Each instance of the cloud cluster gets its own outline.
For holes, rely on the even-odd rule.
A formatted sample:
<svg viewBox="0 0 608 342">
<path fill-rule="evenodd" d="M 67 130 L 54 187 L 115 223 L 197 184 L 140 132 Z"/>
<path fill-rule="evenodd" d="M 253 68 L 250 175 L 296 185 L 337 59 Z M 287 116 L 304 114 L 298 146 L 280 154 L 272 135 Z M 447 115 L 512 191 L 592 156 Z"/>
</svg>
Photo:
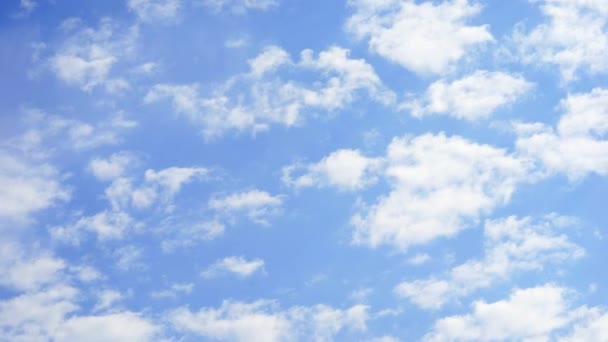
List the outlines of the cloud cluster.
<svg viewBox="0 0 608 342">
<path fill-rule="evenodd" d="M 479 260 L 471 260 L 454 267 L 442 276 L 403 282 L 395 287 L 395 293 L 399 296 L 407 298 L 419 306 L 426 309 L 437 309 L 443 306 L 446 302 L 472 294 L 476 290 L 491 286 L 499 281 L 507 281 L 517 274 L 526 271 L 546 269 L 546 266 L 553 265 L 559 266 L 568 261 L 577 259 L 583 256 L 585 252 L 582 248 L 571 241 L 561 230 L 569 229 L 577 223 L 570 218 L 551 215 L 544 219 L 536 221 L 528 217 L 520 219 L 513 217 L 487 221 L 484 230 L 484 256 Z"/>
<path fill-rule="evenodd" d="M 186 116 L 189 120 L 200 127 L 203 135 L 207 140 L 217 138 L 228 131 L 247 132 L 254 134 L 269 129 L 271 125 L 293 126 L 302 122 L 305 116 L 309 116 L 318 111 L 335 111 L 344 108 L 355 100 L 361 92 L 366 93 L 374 100 L 387 104 L 394 102 L 394 94 L 385 88 L 371 65 L 361 59 L 354 59 L 349 56 L 349 50 L 335 46 L 320 52 L 316 57 L 312 50 L 302 50 L 299 61 L 294 62 L 286 51 L 276 46 L 271 46 L 266 48 L 256 57 L 249 61 L 250 68 L 248 72 L 233 77 L 206 96 L 201 95 L 199 84 L 158 84 L 153 86 L 144 98 L 144 103 L 151 104 L 170 99 L 176 112 Z M 286 71 L 290 74 L 312 73 L 314 77 L 312 82 L 306 82 L 280 76 Z"/>
<path fill-rule="evenodd" d="M 472 4 L 467 0 L 454 0 L 438 2 L 424 2 L 393 0 L 382 1 L 364 0 L 350 0 L 349 3 L 354 12 L 346 24 L 346 29 L 357 38 L 367 41 L 370 50 L 391 61 L 419 74 L 443 74 L 448 72 L 460 61 L 471 54 L 473 49 L 494 40 L 487 25 L 475 26 L 468 24 L 481 10 L 481 6 L 477 3 Z"/>
</svg>

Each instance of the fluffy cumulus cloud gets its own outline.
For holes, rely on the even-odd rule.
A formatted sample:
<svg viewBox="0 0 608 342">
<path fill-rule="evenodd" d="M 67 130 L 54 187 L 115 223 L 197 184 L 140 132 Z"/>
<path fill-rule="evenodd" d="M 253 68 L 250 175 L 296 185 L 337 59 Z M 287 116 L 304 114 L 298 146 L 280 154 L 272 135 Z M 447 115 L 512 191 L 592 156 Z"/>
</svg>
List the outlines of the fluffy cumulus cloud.
<svg viewBox="0 0 608 342">
<path fill-rule="evenodd" d="M 296 164 L 284 167 L 282 170 L 283 175 L 282 179 L 285 184 L 297 188 L 301 188 L 313 186 L 328 186 L 335 187 L 342 190 L 356 190 L 361 189 L 373 183 L 377 180 L 377 174 L 380 170 L 382 166 L 382 160 L 379 158 L 371 158 L 364 156 L 359 150 L 352 150 L 345 149 L 335 151 L 317 163 L 305 165 Z"/>
<path fill-rule="evenodd" d="M 63 43 L 48 60 L 49 65 L 57 78 L 69 85 L 78 87 L 84 91 L 90 92 L 97 87 L 104 87 L 106 91 L 113 93 L 120 92 L 130 87 L 124 78 L 112 77 L 112 68 L 126 57 L 134 54 L 138 30 L 136 26 L 124 29 L 119 27 L 115 22 L 108 18 L 101 19 L 98 29 L 87 27 L 82 27 L 82 23 L 79 19 L 73 18 L 65 21 L 63 27 L 67 35 Z"/>
<path fill-rule="evenodd" d="M 353 242 L 374 247 L 381 245 L 391 245 L 401 249 L 406 249 L 412 245 L 423 244 L 440 237 L 449 237 L 477 222 L 479 218 L 490 213 L 496 208 L 508 202 L 518 183 L 524 181 L 528 176 L 526 163 L 503 150 L 492 146 L 475 143 L 458 136 L 449 137 L 444 134 L 426 134 L 416 137 L 394 138 L 387 149 L 384 176 L 390 185 L 390 192 L 378 198 L 375 203 L 363 207 L 351 220 L 355 229 Z"/>
<path fill-rule="evenodd" d="M 354 12 L 346 24 L 346 29 L 356 37 L 367 41 L 371 51 L 414 72 L 422 74 L 440 74 L 448 72 L 456 63 L 471 54 L 471 50 L 485 43 L 494 41 L 487 25 L 470 25 L 469 21 L 481 12 L 481 5 L 464 0 L 453 0 L 438 2 L 425 2 L 393 0 L 380 1 L 366 0 L 350 0 L 349 3 Z"/>
<path fill-rule="evenodd" d="M 152 341 L 157 338 L 160 331 L 159 327 L 136 312 L 124 311 L 94 315 L 80 315 L 74 314 L 79 310 L 78 299 L 79 292 L 76 288 L 65 285 L 56 285 L 47 289 L 36 292 L 29 292 L 7 300 L 0 301 L 0 330 L 5 338 L 12 341 L 41 341 L 45 340 L 62 341 L 88 340 L 93 341 Z"/>
<path fill-rule="evenodd" d="M 217 196 L 210 199 L 208 203 L 208 207 L 227 219 L 233 223 L 238 217 L 243 216 L 255 223 L 267 226 L 269 217 L 279 212 L 282 208 L 284 199 L 279 195 L 273 195 L 264 191 L 255 189 L 236 193 L 221 197 Z"/>
<path fill-rule="evenodd" d="M 51 252 L 22 243 L 4 236 L 0 241 L 0 287 L 14 291 L 15 295 L 0 300 L 0 333 L 4 339 L 12 341 L 72 341 L 76 340 L 109 341 L 149 341 L 156 340 L 161 332 L 160 327 L 139 313 L 123 310 L 115 305 L 123 295 L 116 291 L 105 291 L 100 294 L 100 300 L 94 309 L 95 314 L 88 313 L 82 300 L 87 297 L 86 287 L 79 288 L 83 283 L 98 280 L 100 276 L 90 276 L 98 272 L 92 268 L 73 265 L 68 261 L 54 256 Z"/>
<path fill-rule="evenodd" d="M 106 158 L 95 158 L 90 161 L 88 168 L 93 175 L 100 180 L 105 181 L 115 179 L 123 175 L 126 171 L 128 167 L 136 161 L 136 158 L 131 154 L 127 152 L 117 152 Z"/>
<path fill-rule="evenodd" d="M 62 181 L 62 177 L 56 168 L 45 162 L 32 161 L 21 154 L 13 151 L 0 149 L 0 193 L 0 228 L 4 228 L 6 220 L 14 222 L 19 221 L 23 222 L 28 220 L 35 212 L 49 208 L 56 204 L 67 201 L 70 197 L 70 190 Z"/>
<path fill-rule="evenodd" d="M 551 284 L 545 284 L 534 287 L 517 289 L 513 290 L 508 298 L 494 302 L 487 302 L 479 299 L 472 304 L 472 311 L 467 314 L 444 317 L 436 321 L 431 331 L 423 337 L 423 341 L 493 341 L 502 340 L 535 341 L 600 341 L 607 338 L 606 331 L 608 320 L 605 308 L 582 306 L 575 306 L 574 300 L 577 294 L 571 289 Z"/>
<path fill-rule="evenodd" d="M 267 130 L 273 124 L 291 126 L 301 123 L 306 115 L 319 111 L 337 111 L 352 103 L 362 93 L 367 93 L 372 99 L 387 104 L 394 101 L 394 94 L 385 88 L 371 65 L 361 59 L 354 59 L 349 56 L 349 50 L 335 46 L 320 52 L 316 57 L 312 50 L 302 50 L 299 62 L 293 61 L 287 52 L 276 46 L 266 47 L 257 57 L 249 60 L 250 70 L 244 74 L 235 76 L 207 95 L 201 95 L 199 84 L 158 84 L 152 87 L 144 98 L 144 103 L 151 104 L 167 99 L 171 101 L 175 111 L 185 116 L 201 127 L 203 136 L 207 139 L 217 138 L 227 131 L 242 131 L 254 133 Z M 298 77 L 288 78 L 280 76 L 286 71 L 290 74 L 297 75 L 308 72 L 315 75 L 313 83 L 298 81 Z"/>
<path fill-rule="evenodd" d="M 402 282 L 394 288 L 397 295 L 407 298 L 419 306 L 426 309 L 438 309 L 448 301 L 472 294 L 477 289 L 489 287 L 499 281 L 507 281 L 519 272 L 545 269 L 550 265 L 562 265 L 565 261 L 578 259 L 584 255 L 584 250 L 570 240 L 568 236 L 562 231 L 571 230 L 576 221 L 570 218 L 551 215 L 541 220 L 534 220 L 530 218 L 519 219 L 515 217 L 486 221 L 484 232 L 485 240 L 484 244 L 485 254 L 482 259 L 477 260 L 473 259 L 454 267 L 441 277 L 433 277 L 429 279 Z"/>
<path fill-rule="evenodd" d="M 362 331 L 366 329 L 366 323 L 369 318 L 367 306 L 358 305 L 342 310 L 323 305 L 318 305 L 310 307 L 292 307 L 282 311 L 274 301 L 260 300 L 250 303 L 226 301 L 218 308 L 203 308 L 198 311 L 192 311 L 188 308 L 184 307 L 176 309 L 169 314 L 169 320 L 177 330 L 208 339 L 238 341 L 249 341 L 253 335 L 260 341 L 289 341 L 301 338 L 311 339 L 317 341 L 331 341 L 335 339 L 336 335 L 347 330 Z"/>
<path fill-rule="evenodd" d="M 580 71 L 590 74 L 605 74 L 608 70 L 608 62 L 604 57 L 608 52 L 607 26 L 608 20 L 608 6 L 604 1 L 570 0 L 543 0 L 539 1 L 530 1 L 539 5 L 544 21 L 527 31 L 523 26 L 517 27 L 513 35 L 516 50 L 521 60 L 525 63 L 533 63 L 541 66 L 546 64 L 558 66 L 563 81 L 570 81 L 577 78 Z"/>
<path fill-rule="evenodd" d="M 438 114 L 447 115 L 471 121 L 488 118 L 499 108 L 512 104 L 531 89 L 533 85 L 521 76 L 502 72 L 494 72 L 479 70 L 460 79 L 450 82 L 443 80 L 433 82 L 427 89 L 422 98 L 405 103 L 403 107 L 411 110 L 412 115 L 419 118 L 427 115 Z"/>
<path fill-rule="evenodd" d="M 227 257 L 223 259 L 218 260 L 211 265 L 204 271 L 200 274 L 205 278 L 212 278 L 227 274 L 232 274 L 244 278 L 252 276 L 257 272 L 263 272 L 264 261 L 258 258 L 249 260 L 243 257 Z"/>
<path fill-rule="evenodd" d="M 571 320 L 570 305 L 567 299 L 568 290 L 554 285 L 544 285 L 538 287 L 514 290 L 508 299 L 490 303 L 482 301 L 476 301 L 470 314 L 446 317 L 441 319 L 436 322 L 432 332 L 425 336 L 424 341 L 486 341 L 509 340 L 543 341 L 548 340 L 554 330 L 564 327 Z"/>
<path fill-rule="evenodd" d="M 544 169 L 550 174 L 561 173 L 565 174 L 572 180 L 578 179 L 590 173 L 602 175 L 608 174 L 608 142 L 605 137 L 608 130 L 608 90 L 601 88 L 596 88 L 588 93 L 571 94 L 560 103 L 560 107 L 563 112 L 555 128 L 543 123 L 536 123 L 516 124 L 515 128 L 518 135 L 516 145 L 521 154 L 540 161 Z"/>
</svg>

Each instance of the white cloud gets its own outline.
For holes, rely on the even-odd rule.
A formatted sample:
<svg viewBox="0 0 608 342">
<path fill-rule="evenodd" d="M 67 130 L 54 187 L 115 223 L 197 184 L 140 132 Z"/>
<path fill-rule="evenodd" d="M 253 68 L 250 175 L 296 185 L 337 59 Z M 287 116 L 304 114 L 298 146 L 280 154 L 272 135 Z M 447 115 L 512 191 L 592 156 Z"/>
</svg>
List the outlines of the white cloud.
<svg viewBox="0 0 608 342">
<path fill-rule="evenodd" d="M 120 211 L 106 210 L 91 216 L 80 217 L 75 223 L 51 228 L 51 234 L 53 238 L 59 241 L 76 245 L 80 243 L 83 234 L 87 232 L 94 233 L 100 241 L 115 240 L 123 240 L 127 234 L 137 229 L 141 224 L 137 222 L 127 213 Z"/>
<path fill-rule="evenodd" d="M 493 209 L 508 202 L 518 183 L 527 178 L 527 167 L 522 161 L 507 154 L 504 150 L 487 145 L 478 144 L 457 136 L 447 137 L 443 134 L 427 134 L 411 138 L 407 137 L 394 139 L 387 148 L 385 176 L 392 190 L 386 195 L 380 196 L 374 204 L 361 208 L 351 221 L 355 229 L 353 242 L 374 247 L 385 244 L 394 246 L 404 250 L 413 245 L 426 243 L 440 237 L 449 237 L 476 223 L 481 216 L 489 214 Z"/>
<path fill-rule="evenodd" d="M 382 165 L 382 160 L 377 158 L 369 158 L 362 155 L 360 151 L 343 149 L 335 151 L 317 163 L 305 165 L 291 165 L 283 168 L 283 172 L 282 181 L 287 185 L 299 188 L 314 186 L 332 186 L 342 190 L 359 190 L 377 181 L 377 175 Z M 301 171 L 303 174 L 293 177 L 292 175 Z"/>
<path fill-rule="evenodd" d="M 135 182 L 132 178 L 122 177 L 115 179 L 105 191 L 106 197 L 110 202 L 114 210 L 123 210 L 133 207 L 139 209 L 146 209 L 157 203 L 164 205 L 167 209 L 171 210 L 173 199 L 184 185 L 194 180 L 203 178 L 210 172 L 206 168 L 198 167 L 171 167 L 157 171 L 150 169 L 145 171 L 143 179 L 138 186 L 134 185 Z"/>
<path fill-rule="evenodd" d="M 218 221 L 214 220 L 205 222 L 181 225 L 176 224 L 172 225 L 174 229 L 170 229 L 174 234 L 169 238 L 164 239 L 161 244 L 162 252 L 169 253 L 179 248 L 185 248 L 190 247 L 202 241 L 209 241 L 218 238 L 224 234 L 225 229 L 225 225 Z"/>
<path fill-rule="evenodd" d="M 40 291 L 29 292 L 7 299 L 0 301 L 0 330 L 3 334 L 3 338 L 12 341 L 78 341 L 82 340 L 93 341 L 151 341 L 158 340 L 159 327 L 144 318 L 139 314 L 127 311 L 98 316 L 76 315 L 80 308 L 77 301 L 81 293 L 74 287 L 58 284 Z"/>
<path fill-rule="evenodd" d="M 441 74 L 450 71 L 453 65 L 469 54 L 471 49 L 494 40 L 487 26 L 476 26 L 468 25 L 468 21 L 480 12 L 481 6 L 475 3 L 471 4 L 466 0 L 454 0 L 438 2 L 422 2 L 394 0 L 375 1 L 365 0 L 350 0 L 349 4 L 355 11 L 346 24 L 346 29 L 357 38 L 367 40 L 371 51 L 414 72 L 424 74 Z"/>
<path fill-rule="evenodd" d="M 249 61 L 249 65 L 252 77 L 260 77 L 267 73 L 273 72 L 281 66 L 292 63 L 289 55 L 286 51 L 279 47 L 275 46 L 269 46 L 264 49 L 259 55 Z"/>
<path fill-rule="evenodd" d="M 207 169 L 199 167 L 171 167 L 158 171 L 150 170 L 146 170 L 145 177 L 146 182 L 155 183 L 166 189 L 169 195 L 173 196 L 180 191 L 183 185 L 197 178 L 205 177 L 209 172 Z"/>
<path fill-rule="evenodd" d="M 35 290 L 44 286 L 55 282 L 63 276 L 66 268 L 66 264 L 64 260 L 60 259 L 45 251 L 38 251 L 37 248 L 29 248 L 15 241 L 11 241 L 5 237 L 0 242 L 0 286 L 11 288 L 17 290 Z"/>
<path fill-rule="evenodd" d="M 514 290 L 508 299 L 492 303 L 487 303 L 483 301 L 476 301 L 473 305 L 473 312 L 465 315 L 447 317 L 439 320 L 435 324 L 432 332 L 425 336 L 424 341 L 495 341 L 499 340 L 538 341 L 548 341 L 551 332 L 567 325 L 570 320 L 569 309 L 570 305 L 566 299 L 569 290 L 552 285 L 546 285 L 532 288 Z"/>
<path fill-rule="evenodd" d="M 161 67 L 160 63 L 154 62 L 146 62 L 135 67 L 132 71 L 138 74 L 149 75 L 154 73 Z"/>
<path fill-rule="evenodd" d="M 318 341 L 332 341 L 339 332 L 346 330 L 362 331 L 366 329 L 366 323 L 368 319 L 367 306 L 358 305 L 344 310 L 336 309 L 323 305 L 318 305 L 310 307 L 295 307 L 285 310 L 280 310 L 275 302 L 261 300 L 251 303 L 245 303 L 226 301 L 218 308 L 203 308 L 196 313 L 184 307 L 176 309 L 169 314 L 169 320 L 177 330 L 187 332 L 204 338 L 235 341 L 249 341 L 253 335 L 259 341 L 277 341 L 294 340 L 301 338 Z"/>
<path fill-rule="evenodd" d="M 517 27 L 513 35 L 513 39 L 518 55 L 524 63 L 534 63 L 542 66 L 547 64 L 559 67 L 563 81 L 570 81 L 577 78 L 580 70 L 590 74 L 604 74 L 608 72 L 608 62 L 605 57 L 608 53 L 607 25 L 608 21 L 608 7 L 604 1 L 584 0 L 535 0 L 534 3 L 539 3 L 541 12 L 546 19 L 545 21 L 526 32 L 522 26 Z"/>
<path fill-rule="evenodd" d="M 170 288 L 165 290 L 151 292 L 150 295 L 153 298 L 159 299 L 166 298 L 177 298 L 181 294 L 191 294 L 194 288 L 194 283 L 176 283 L 172 284 Z"/>
<path fill-rule="evenodd" d="M 32 0 L 20 0 L 20 7 L 27 12 L 32 12 L 38 5 L 38 3 L 36 1 Z"/>
<path fill-rule="evenodd" d="M 131 153 L 125 152 L 117 152 L 105 159 L 101 158 L 94 158 L 89 163 L 88 168 L 93 175 L 100 180 L 105 181 L 116 179 L 124 174 L 129 166 L 136 162 L 136 158 Z"/>
<path fill-rule="evenodd" d="M 25 222 L 29 220 L 31 215 L 38 211 L 43 210 L 70 199 L 70 190 L 62 184 L 62 178 L 58 171 L 49 164 L 29 161 L 25 157 L 4 150 L 0 150 L 0 196 L 0 220 L 17 221 Z M 4 228 L 5 224 L 0 222 L 0 227 Z"/>
<path fill-rule="evenodd" d="M 484 231 L 485 239 L 484 245 L 485 255 L 481 260 L 470 260 L 453 268 L 446 274 L 440 277 L 432 277 L 428 279 L 402 282 L 395 287 L 395 294 L 407 298 L 419 306 L 426 309 L 438 309 L 447 302 L 468 295 L 481 288 L 486 288 L 500 281 L 508 281 L 512 275 L 525 271 L 540 270 L 549 265 L 560 264 L 565 261 L 577 259 L 586 254 L 582 248 L 570 241 L 567 235 L 563 234 L 560 230 L 572 227 L 576 222 L 569 218 L 550 215 L 543 219 L 535 221 L 528 217 L 521 219 L 511 217 L 486 222 Z"/>
<path fill-rule="evenodd" d="M 283 203 L 283 197 L 279 195 L 272 195 L 267 192 L 255 189 L 232 194 L 222 197 L 215 197 L 210 199 L 208 203 L 209 208 L 226 217 L 233 222 L 238 216 L 243 215 L 255 223 L 263 225 L 268 225 L 268 216 L 272 216 L 281 210 Z"/>
<path fill-rule="evenodd" d="M 279 5 L 279 0 L 202 0 L 202 3 L 206 6 L 217 12 L 219 12 L 228 9 L 236 13 L 243 13 L 249 10 L 268 10 Z"/>
<path fill-rule="evenodd" d="M 559 173 L 564 173 L 572 180 L 579 179 L 590 173 L 595 173 L 602 175 L 608 175 L 608 142 L 605 138 L 608 131 L 608 90 L 597 88 L 588 93 L 571 94 L 565 99 L 561 101 L 560 107 L 564 112 L 555 129 L 541 123 L 529 124 L 516 124 L 515 127 L 518 137 L 516 144 L 519 153 L 529 158 L 538 159 L 550 174 Z"/>
<path fill-rule="evenodd" d="M 121 292 L 114 290 L 101 290 L 97 295 L 98 299 L 93 311 L 101 311 L 105 310 L 110 309 L 117 303 L 123 300 L 125 298 Z"/>
<path fill-rule="evenodd" d="M 118 249 L 113 253 L 116 258 L 116 266 L 119 270 L 126 271 L 137 269 L 141 269 L 146 267 L 142 261 L 143 257 L 143 249 L 139 247 L 132 245 L 128 245 Z"/>
<path fill-rule="evenodd" d="M 228 131 L 249 132 L 253 134 L 269 129 L 272 124 L 291 126 L 302 123 L 305 115 L 310 115 L 316 111 L 330 112 L 343 109 L 356 100 L 360 93 L 366 93 L 374 100 L 388 105 L 394 101 L 394 94 L 383 86 L 371 65 L 360 59 L 349 58 L 349 50 L 335 46 L 321 52 L 316 57 L 311 50 L 302 50 L 300 62 L 293 62 L 285 50 L 275 46 L 271 46 L 264 49 L 257 57 L 250 60 L 250 71 L 233 77 L 205 97 L 200 95 L 199 84 L 178 85 L 174 84 L 158 84 L 152 87 L 144 98 L 145 103 L 150 104 L 168 99 L 172 101 L 175 111 L 185 116 L 202 129 L 203 137 L 208 140 L 216 138 Z M 284 69 L 288 74 L 313 73 L 314 77 L 311 82 L 300 82 L 279 75 Z"/>
<path fill-rule="evenodd" d="M 170 22 L 175 20 L 179 13 L 181 6 L 181 0 L 127 0 L 127 7 L 137 15 L 139 19 L 145 22 L 151 22 L 155 23 L 159 22 Z"/>
<path fill-rule="evenodd" d="M 91 149 L 106 145 L 116 145 L 122 141 L 121 135 L 137 126 L 137 122 L 127 119 L 122 111 L 111 115 L 109 119 L 94 123 L 61 117 L 47 114 L 37 109 L 26 109 L 25 114 L 25 121 L 26 129 L 24 133 L 15 139 L 14 144 L 28 153 L 35 155 L 45 155 L 60 149 L 75 150 L 82 150 Z"/>
<path fill-rule="evenodd" d="M 109 82 L 113 81 L 110 76 L 113 67 L 125 57 L 133 53 L 135 49 L 135 41 L 138 35 L 137 26 L 132 27 L 121 32 L 117 32 L 117 24 L 110 19 L 106 18 L 101 20 L 98 30 L 86 27 L 71 33 L 56 52 L 49 60 L 50 67 L 57 77 L 70 86 L 76 86 L 88 92 L 98 86 L 105 86 Z M 70 26 L 73 31 L 76 27 L 72 23 Z M 110 88 L 114 88 L 110 82 Z M 75 22 L 71 18 L 71 23 Z"/>
<path fill-rule="evenodd" d="M 228 257 L 218 260 L 211 265 L 204 271 L 200 274 L 205 278 L 214 278 L 222 275 L 231 273 L 240 277 L 245 278 L 249 277 L 258 272 L 263 272 L 263 268 L 265 263 L 262 259 L 254 259 L 248 260 L 242 257 Z"/>
<path fill-rule="evenodd" d="M 138 314 L 130 312 L 120 312 L 97 316 L 78 316 L 67 319 L 54 334 L 54 341 L 62 342 L 77 341 L 105 342 L 105 341 L 128 342 L 138 342 L 153 341 L 157 340 L 159 329 L 156 325 L 143 318 Z"/>
<path fill-rule="evenodd" d="M 412 257 L 408 259 L 408 263 L 418 266 L 421 265 L 428 263 L 431 259 L 431 258 L 428 254 L 424 253 L 419 253 L 421 254 L 417 254 Z"/>
<path fill-rule="evenodd" d="M 405 103 L 403 107 L 411 110 L 411 114 L 416 117 L 421 117 L 434 114 L 442 114 L 472 121 L 488 118 L 499 108 L 513 103 L 532 88 L 533 84 L 526 81 L 523 77 L 502 72 L 492 72 L 479 70 L 461 79 L 450 82 L 443 80 L 436 81 L 429 86 L 422 99 L 418 99 Z"/>
<path fill-rule="evenodd" d="M 563 342 L 592 341 L 603 341 L 608 340 L 608 312 L 595 308 L 591 308 L 584 317 L 574 325 L 571 332 L 566 336 L 561 337 L 559 340 Z"/>
</svg>

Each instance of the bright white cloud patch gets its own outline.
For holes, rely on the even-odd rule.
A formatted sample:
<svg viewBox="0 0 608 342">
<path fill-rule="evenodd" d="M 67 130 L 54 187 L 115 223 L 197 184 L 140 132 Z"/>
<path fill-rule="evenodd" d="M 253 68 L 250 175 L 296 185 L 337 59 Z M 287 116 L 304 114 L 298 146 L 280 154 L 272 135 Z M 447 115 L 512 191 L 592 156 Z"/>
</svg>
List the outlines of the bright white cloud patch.
<svg viewBox="0 0 608 342">
<path fill-rule="evenodd" d="M 460 79 L 450 82 L 443 80 L 433 82 L 428 88 L 422 99 L 409 102 L 404 104 L 404 108 L 410 109 L 413 116 L 418 117 L 434 114 L 441 114 L 471 121 L 488 118 L 498 109 L 513 103 L 532 88 L 532 84 L 520 76 L 501 72 L 477 71 L 472 74 Z"/>
<path fill-rule="evenodd" d="M 201 96 L 199 84 L 178 85 L 174 84 L 158 84 L 152 87 L 145 97 L 143 102 L 151 104 L 167 99 L 171 100 L 175 111 L 185 116 L 201 127 L 203 136 L 208 140 L 216 138 L 231 130 L 255 133 L 269 129 L 271 125 L 277 124 L 291 126 L 301 123 L 310 111 L 337 111 L 354 102 L 360 93 L 366 93 L 374 100 L 388 104 L 394 100 L 394 94 L 385 88 L 371 65 L 360 59 L 349 58 L 349 50 L 335 46 L 321 52 L 316 57 L 311 49 L 302 51 L 300 62 L 293 62 L 285 50 L 275 46 L 265 48 L 257 57 L 249 61 L 250 71 L 232 78 L 207 96 Z M 314 81 L 309 84 L 283 77 L 279 71 L 290 71 L 290 73 L 314 73 Z"/>
<path fill-rule="evenodd" d="M 382 165 L 382 160 L 377 158 L 370 158 L 363 156 L 359 150 L 345 150 L 334 151 L 316 164 L 301 165 L 297 164 L 284 167 L 282 171 L 283 174 L 282 179 L 285 184 L 298 188 L 314 186 L 330 186 L 335 187 L 341 190 L 357 190 L 373 183 L 377 180 L 377 175 Z"/>
<path fill-rule="evenodd" d="M 263 271 L 264 263 L 263 259 L 254 259 L 248 260 L 243 257 L 226 257 L 226 258 L 216 261 L 200 274 L 205 278 L 212 278 L 224 275 L 225 274 L 233 274 L 243 278 L 249 277 L 253 275 L 257 272 Z"/>
<path fill-rule="evenodd" d="M 470 53 L 472 49 L 483 43 L 492 42 L 493 38 L 487 25 L 475 26 L 467 23 L 481 11 L 481 6 L 466 0 L 453 0 L 438 2 L 424 2 L 393 0 L 380 1 L 360 0 L 350 0 L 349 4 L 355 11 L 346 24 L 346 29 L 356 37 L 367 41 L 371 51 L 414 72 L 424 74 L 442 74 L 448 72 L 452 66 Z"/>
<path fill-rule="evenodd" d="M 95 158 L 90 161 L 88 168 L 93 175 L 100 180 L 105 181 L 111 180 L 119 177 L 123 175 L 130 164 L 135 163 L 135 158 L 133 155 L 126 152 L 120 152 L 111 155 L 108 159 L 100 158 Z"/>
<path fill-rule="evenodd" d="M 78 27 L 80 22 L 72 20 L 69 25 L 63 25 L 72 31 L 63 44 L 49 60 L 49 64 L 51 69 L 59 79 L 72 86 L 76 86 L 87 92 L 99 86 L 106 86 L 108 91 L 117 90 L 118 82 L 123 84 L 119 88 L 129 87 L 124 79 L 110 77 L 114 65 L 119 63 L 121 59 L 133 53 L 135 49 L 135 43 L 138 33 L 136 26 L 118 33 L 117 25 L 110 19 L 106 18 L 101 20 L 98 29 L 87 27 Z"/>
<path fill-rule="evenodd" d="M 34 290 L 54 282 L 61 276 L 66 267 L 65 261 L 54 256 L 47 252 L 41 252 L 27 251 L 25 246 L 13 241 L 0 240 L 0 286 L 18 290 Z"/>
<path fill-rule="evenodd" d="M 66 201 L 70 198 L 70 190 L 63 184 L 60 173 L 52 166 L 46 163 L 32 162 L 22 156 L 0 149 L 0 194 L 0 220 L 18 221 L 27 221 L 35 212 L 49 208 L 58 203 Z M 0 227 L 4 228 L 4 224 L 0 221 Z"/>
<path fill-rule="evenodd" d="M 79 293 L 75 288 L 63 285 L 58 285 L 43 291 L 24 294 L 9 300 L 0 301 L 0 328 L 3 333 L 3 337 L 13 341 L 45 341 L 49 340 L 66 342 L 79 340 L 96 341 L 135 341 L 142 342 L 155 340 L 159 331 L 158 327 L 138 314 L 129 311 L 96 316 L 83 316 L 73 315 L 79 308 L 76 301 Z"/>
<path fill-rule="evenodd" d="M 532 288 L 515 290 L 508 299 L 491 303 L 487 303 L 483 301 L 475 301 L 472 313 L 465 315 L 447 317 L 437 321 L 432 332 L 425 336 L 424 341 L 485 341 L 508 340 L 544 341 L 549 340 L 550 333 L 556 329 L 564 327 L 570 320 L 569 313 L 570 304 L 566 298 L 569 290 L 552 285 L 546 285 Z"/>
<path fill-rule="evenodd" d="M 489 214 L 493 209 L 508 202 L 518 183 L 527 177 L 526 165 L 520 160 L 509 155 L 503 150 L 487 145 L 478 144 L 457 136 L 448 137 L 443 134 L 427 134 L 412 138 L 395 138 L 388 147 L 386 157 L 386 170 L 384 175 L 391 186 L 391 192 L 378 198 L 375 203 L 363 208 L 351 220 L 355 229 L 353 242 L 374 247 L 381 245 L 391 245 L 404 250 L 413 245 L 426 243 L 436 238 L 452 236 L 474 223 L 483 215 Z"/>
<path fill-rule="evenodd" d="M 344 310 L 337 309 L 324 305 L 318 305 L 310 307 L 293 307 L 282 311 L 275 302 L 261 300 L 250 303 L 226 301 L 218 308 L 204 308 L 194 312 L 185 307 L 176 309 L 169 314 L 169 321 L 180 331 L 188 332 L 193 335 L 211 339 L 237 341 L 249 341 L 253 335 L 260 341 L 287 341 L 302 338 L 318 341 L 333 341 L 337 333 L 347 330 L 362 331 L 366 329 L 366 323 L 368 319 L 367 306 L 358 305 Z"/>
<path fill-rule="evenodd" d="M 538 159 L 549 173 L 564 173 L 572 180 L 580 178 L 590 173 L 608 175 L 608 141 L 605 136 L 608 131 L 608 89 L 597 88 L 588 93 L 572 94 L 559 103 L 563 113 L 558 122 L 555 129 L 542 123 L 528 124 L 519 124 L 515 126 L 518 137 L 516 145 L 521 154 L 531 158 Z"/>
<path fill-rule="evenodd" d="M 229 220 L 234 221 L 238 216 L 243 215 L 255 223 L 264 225 L 268 224 L 268 217 L 274 215 L 282 208 L 283 202 L 283 197 L 272 195 L 267 192 L 258 190 L 250 190 L 229 195 L 222 197 L 215 197 L 210 199 L 208 203 L 209 208 L 215 211 Z"/>
<path fill-rule="evenodd" d="M 399 296 L 407 298 L 419 306 L 426 309 L 438 309 L 448 301 L 469 295 L 478 289 L 488 287 L 499 281 L 506 281 L 519 272 L 545 269 L 550 265 L 560 265 L 564 262 L 577 259 L 584 255 L 584 250 L 569 239 L 567 235 L 561 232 L 576 223 L 571 219 L 554 215 L 538 221 L 527 218 L 520 219 L 513 217 L 486 222 L 484 232 L 485 240 L 484 244 L 485 254 L 481 260 L 470 260 L 453 268 L 443 276 L 426 279 L 403 282 L 395 287 L 395 293 Z"/>
<path fill-rule="evenodd" d="M 608 61 L 605 57 L 608 52 L 607 26 L 608 22 L 608 6 L 604 1 L 568 0 L 542 0 L 540 1 L 531 1 L 539 4 L 541 12 L 546 20 L 528 31 L 524 30 L 521 26 L 516 28 L 513 38 L 517 52 L 524 63 L 533 63 L 541 66 L 547 64 L 559 67 L 562 79 L 568 81 L 578 78 L 578 72 L 583 71 L 590 74 L 605 74 L 608 70 Z"/>
</svg>

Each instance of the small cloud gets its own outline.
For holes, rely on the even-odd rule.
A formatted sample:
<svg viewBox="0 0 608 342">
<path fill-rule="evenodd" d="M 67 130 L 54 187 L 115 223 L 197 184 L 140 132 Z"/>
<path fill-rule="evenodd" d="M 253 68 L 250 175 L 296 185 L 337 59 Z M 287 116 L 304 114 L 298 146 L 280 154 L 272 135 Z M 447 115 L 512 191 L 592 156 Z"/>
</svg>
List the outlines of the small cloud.
<svg viewBox="0 0 608 342">
<path fill-rule="evenodd" d="M 431 259 L 431 258 L 428 254 L 424 253 L 420 253 L 408 259 L 408 263 L 418 266 L 418 265 L 422 265 L 429 262 Z"/>
<path fill-rule="evenodd" d="M 243 257 L 228 257 L 217 261 L 211 265 L 206 270 L 201 273 L 203 277 L 208 279 L 217 277 L 226 274 L 233 274 L 242 278 L 246 278 L 251 276 L 257 272 L 262 271 L 265 263 L 262 259 L 256 259 L 248 260 Z"/>
</svg>

